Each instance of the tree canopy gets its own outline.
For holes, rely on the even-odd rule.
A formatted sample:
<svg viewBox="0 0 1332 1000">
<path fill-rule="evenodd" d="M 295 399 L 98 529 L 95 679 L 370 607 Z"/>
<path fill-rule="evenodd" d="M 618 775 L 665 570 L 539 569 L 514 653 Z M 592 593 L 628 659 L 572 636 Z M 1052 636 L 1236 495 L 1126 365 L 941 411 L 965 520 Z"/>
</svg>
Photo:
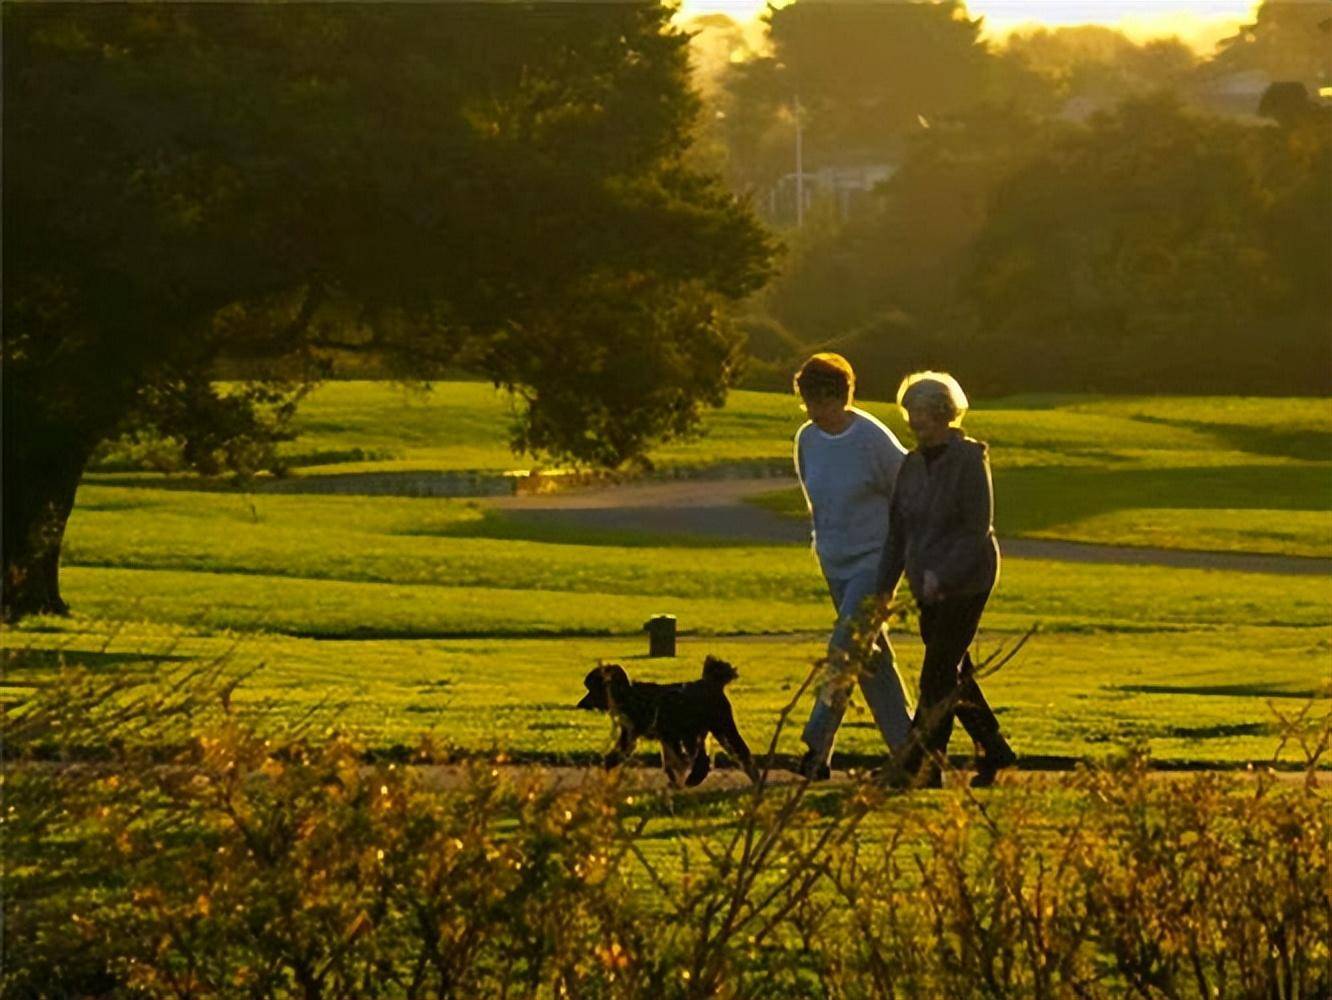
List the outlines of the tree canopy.
<svg viewBox="0 0 1332 1000">
<path fill-rule="evenodd" d="M 910 145 L 901 167 L 861 214 L 836 225 L 818 213 L 793 242 L 788 267 L 759 298 L 757 305 L 804 344 L 795 353 L 832 343 L 852 360 L 867 391 L 890 392 L 902 370 L 924 366 L 952 369 L 979 393 L 1054 391 L 1322 394 L 1332 389 L 1332 301 L 1326 276 L 1332 273 L 1332 129 L 1324 112 L 1285 116 L 1285 124 L 1256 125 L 1196 112 L 1165 94 L 1131 99 L 1084 125 L 990 112 L 923 133 Z"/>
<path fill-rule="evenodd" d="M 1259 70 L 1265 72 L 1273 81 L 1300 80 L 1332 85 L 1332 3 L 1327 0 L 1266 0 L 1257 8 L 1255 21 L 1242 26 L 1237 34 L 1220 42 L 1211 69 L 1220 74 Z"/>
<path fill-rule="evenodd" d="M 754 384 L 782 385 L 801 354 L 830 347 L 851 357 L 866 392 L 889 393 L 910 367 L 948 367 L 979 392 L 1066 391 L 1320 393 L 1332 387 L 1327 274 L 1332 273 L 1328 221 L 1332 216 L 1332 109 L 1319 90 L 1332 54 L 1332 0 L 1306 4 L 1267 0 L 1252 23 L 1205 60 L 1171 38 L 1137 43 L 1108 27 L 1087 26 L 1020 33 L 989 47 L 975 41 L 975 24 L 938 3 L 885 5 L 802 1 L 778 13 L 801 10 L 814 38 L 832 38 L 831 25 L 857 23 L 868 37 L 818 48 L 811 40 L 792 48 L 772 15 L 774 57 L 733 71 L 732 93 L 776 85 L 805 52 L 831 94 L 855 79 L 911 74 L 895 92 L 926 99 L 929 74 L 905 61 L 886 67 L 862 54 L 909 43 L 928 48 L 926 24 L 954 42 L 951 62 L 972 85 L 937 101 L 921 122 L 886 117 L 860 124 L 876 131 L 886 177 L 869 193 L 817 177 L 805 189 L 815 191 L 779 276 L 754 299 L 745 322 L 764 364 L 752 366 Z M 805 163 L 856 165 L 870 146 L 863 131 L 844 129 L 815 157 L 807 140 Z M 732 160 L 751 162 L 764 145 L 737 128 Z M 783 135 L 783 169 L 790 170 L 789 122 Z M 806 136 L 816 133 L 811 100 Z"/>
<path fill-rule="evenodd" d="M 56 571 L 62 529 L 87 455 L 108 434 L 146 423 L 206 444 L 194 454 L 213 454 L 229 440 L 264 432 L 263 412 L 288 413 L 302 382 L 341 352 L 373 353 L 402 374 L 427 374 L 443 366 L 475 372 L 513 390 L 522 402 L 515 444 L 583 461 L 616 464 L 640 455 L 653 439 L 689 432 L 704 405 L 717 405 L 735 376 L 739 353 L 725 305 L 762 285 L 774 244 L 735 197 L 685 162 L 699 102 L 689 86 L 685 41 L 656 4 L 440 4 L 436 5 L 5 5 L 4 292 L 5 610 L 61 610 Z M 223 394 L 210 381 L 219 358 L 241 359 L 296 380 Z"/>
<path fill-rule="evenodd" d="M 964 109 L 990 92 L 993 65 L 979 36 L 980 21 L 968 18 L 960 0 L 900 3 L 806 1 L 769 9 L 767 16 L 772 54 L 735 64 L 727 82 L 726 120 L 737 183 L 764 183 L 792 169 L 790 150 L 797 102 L 805 135 L 806 168 L 838 162 L 849 154 L 880 159 L 895 146 L 903 128 L 916 128 L 920 119 Z"/>
<path fill-rule="evenodd" d="M 1291 162 L 1291 143 L 1309 139 L 1190 113 L 1165 97 L 1129 102 L 1052 145 L 996 188 L 963 285 L 977 310 L 973 347 L 990 359 L 988 376 L 995 384 L 1040 389 L 1084 388 L 1105 391 L 1212 391 L 1321 392 L 1328 385 L 1327 293 L 1303 275 L 1315 259 L 1327 260 L 1326 224 L 1332 201 L 1314 196 L 1317 173 L 1327 176 L 1329 144 L 1298 154 L 1304 169 Z M 1296 196 L 1311 214 L 1300 220 L 1281 207 Z"/>
</svg>

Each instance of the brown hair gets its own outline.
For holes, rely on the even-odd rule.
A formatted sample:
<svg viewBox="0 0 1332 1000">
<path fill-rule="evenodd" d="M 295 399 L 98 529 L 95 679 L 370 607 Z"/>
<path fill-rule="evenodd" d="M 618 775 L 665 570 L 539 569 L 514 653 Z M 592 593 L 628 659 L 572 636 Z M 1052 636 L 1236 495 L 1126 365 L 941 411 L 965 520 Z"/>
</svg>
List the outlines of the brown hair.
<svg viewBox="0 0 1332 1000">
<path fill-rule="evenodd" d="M 815 399 L 835 398 L 848 405 L 854 392 L 855 382 L 854 372 L 849 362 L 839 354 L 828 352 L 814 354 L 801 367 L 794 377 L 794 389 L 802 398 Z"/>
</svg>

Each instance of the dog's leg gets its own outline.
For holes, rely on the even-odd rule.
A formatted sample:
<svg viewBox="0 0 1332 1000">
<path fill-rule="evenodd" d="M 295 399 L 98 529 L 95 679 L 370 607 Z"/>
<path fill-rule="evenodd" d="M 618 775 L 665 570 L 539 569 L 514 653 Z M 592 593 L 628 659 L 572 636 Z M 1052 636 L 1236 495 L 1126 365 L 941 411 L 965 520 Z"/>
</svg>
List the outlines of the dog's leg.
<svg viewBox="0 0 1332 1000">
<path fill-rule="evenodd" d="M 606 755 L 604 759 L 604 767 L 609 770 L 617 766 L 631 755 L 636 745 L 636 738 L 628 727 L 622 727 L 618 735 L 615 749 Z"/>
<path fill-rule="evenodd" d="M 687 776 L 689 763 L 684 745 L 677 739 L 661 739 L 663 768 L 672 786 L 678 788 L 684 787 Z"/>
<path fill-rule="evenodd" d="M 700 784 L 706 777 L 710 770 L 710 756 L 707 751 L 706 740 L 706 733 L 700 733 L 696 738 L 692 746 L 693 762 L 692 767 L 685 781 L 685 785 L 691 787 Z"/>
<path fill-rule="evenodd" d="M 759 771 L 753 761 L 751 753 L 745 741 L 739 733 L 735 723 L 731 707 L 728 701 L 723 706 L 712 729 L 712 733 L 728 754 L 738 762 L 752 781 L 757 782 L 759 777 Z"/>
</svg>

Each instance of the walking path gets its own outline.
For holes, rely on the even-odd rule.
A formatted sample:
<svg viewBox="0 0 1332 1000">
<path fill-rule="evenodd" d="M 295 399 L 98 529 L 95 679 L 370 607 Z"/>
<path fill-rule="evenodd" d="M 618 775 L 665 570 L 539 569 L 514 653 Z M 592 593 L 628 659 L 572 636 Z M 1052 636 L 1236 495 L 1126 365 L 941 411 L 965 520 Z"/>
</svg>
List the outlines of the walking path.
<svg viewBox="0 0 1332 1000">
<path fill-rule="evenodd" d="M 794 485 L 794 480 L 775 478 L 697 480 L 621 485 L 598 489 L 540 495 L 500 497 L 486 500 L 488 506 L 508 512 L 519 519 L 583 527 L 592 530 L 619 530 L 715 537 L 760 543 L 808 542 L 809 530 L 807 524 L 745 502 L 748 497 Z M 1332 575 L 1332 559 L 1323 558 L 1100 545 L 1047 539 L 1000 539 L 1006 557 L 1078 562 L 1147 565 L 1299 575 Z"/>
<path fill-rule="evenodd" d="M 498 765 L 497 770 L 516 780 L 535 776 L 547 787 L 570 789 L 601 781 L 604 771 L 597 763 L 582 766 L 513 764 Z M 1053 785 L 1066 778 L 1079 763 L 1073 759 L 1024 758 L 1016 768 L 1001 773 L 998 785 Z M 715 767 L 703 783 L 693 788 L 679 790 L 678 794 L 700 794 L 724 792 L 743 792 L 753 787 L 743 772 L 733 767 Z M 669 784 L 660 768 L 644 762 L 637 762 L 623 766 L 621 779 L 628 790 L 652 792 L 669 790 Z M 1154 779 L 1182 780 L 1191 775 L 1203 773 L 1249 775 L 1245 765 L 1224 763 L 1183 767 L 1155 766 L 1150 772 Z M 435 788 L 451 790 L 467 786 L 469 771 L 464 765 L 418 765 L 426 783 Z M 857 770 L 834 770 L 829 782 L 813 785 L 815 789 L 847 788 L 867 777 L 868 772 L 883 763 L 882 757 L 864 761 Z M 793 761 L 782 761 L 769 772 L 768 784 L 778 786 L 793 786 L 802 780 L 792 769 Z M 1308 778 L 1303 770 L 1291 766 L 1273 772 L 1277 780 L 1285 784 L 1305 784 Z M 944 779 L 948 787 L 963 785 L 970 779 L 971 771 L 963 761 L 957 772 Z M 1329 772 L 1321 768 L 1316 775 L 1317 786 L 1325 790 Z M 930 793 L 917 791 L 913 795 Z"/>
</svg>

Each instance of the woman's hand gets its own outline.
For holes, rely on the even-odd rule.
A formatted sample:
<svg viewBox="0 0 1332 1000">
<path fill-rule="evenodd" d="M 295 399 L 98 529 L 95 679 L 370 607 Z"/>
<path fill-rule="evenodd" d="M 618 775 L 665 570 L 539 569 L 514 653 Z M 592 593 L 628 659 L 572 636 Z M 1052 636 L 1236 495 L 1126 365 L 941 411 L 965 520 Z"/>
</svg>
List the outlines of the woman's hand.
<svg viewBox="0 0 1332 1000">
<path fill-rule="evenodd" d="M 922 603 L 933 604 L 941 600 L 943 596 L 937 574 L 931 570 L 924 571 Z"/>
</svg>

